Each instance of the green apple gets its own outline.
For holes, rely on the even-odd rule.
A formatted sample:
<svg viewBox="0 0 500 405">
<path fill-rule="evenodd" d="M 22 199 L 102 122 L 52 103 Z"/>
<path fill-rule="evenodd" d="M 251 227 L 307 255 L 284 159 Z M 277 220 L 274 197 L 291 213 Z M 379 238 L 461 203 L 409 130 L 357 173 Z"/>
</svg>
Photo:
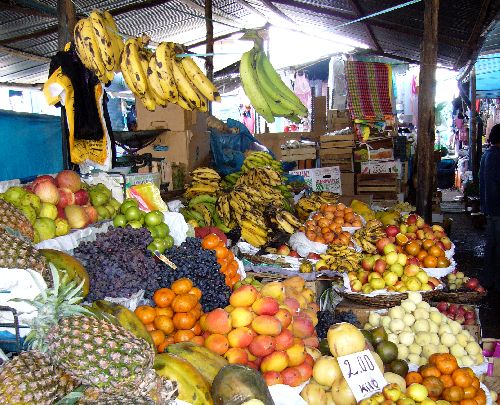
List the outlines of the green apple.
<svg viewBox="0 0 500 405">
<path fill-rule="evenodd" d="M 122 214 L 119 214 L 115 216 L 113 220 L 113 224 L 115 227 L 119 227 L 123 228 L 126 226 L 127 222 L 127 221 L 126 217 Z"/>
<path fill-rule="evenodd" d="M 362 286 L 362 293 L 367 294 L 371 293 L 373 290 L 373 289 L 370 284 L 367 283 Z"/>
<path fill-rule="evenodd" d="M 403 266 L 405 266 L 407 262 L 407 256 L 403 253 L 398 253 L 398 257 L 397 262 L 398 263 Z"/>
<path fill-rule="evenodd" d="M 145 214 L 144 221 L 147 227 L 148 226 L 154 226 L 158 225 L 162 223 L 164 219 L 163 213 L 161 211 L 155 210 L 156 211 L 152 211 Z"/>
<path fill-rule="evenodd" d="M 133 221 L 139 221 L 141 218 L 141 212 L 139 208 L 138 207 L 130 206 L 125 212 L 125 216 L 128 222 Z"/>
<path fill-rule="evenodd" d="M 55 221 L 55 227 L 56 225 L 55 234 L 57 236 L 62 236 L 68 234 L 70 230 L 70 228 L 69 224 L 67 220 L 62 218 L 57 218 Z"/>
<path fill-rule="evenodd" d="M 429 280 L 429 278 L 428 274 L 424 271 L 420 271 L 416 274 L 416 278 L 423 284 L 427 284 Z"/>
<path fill-rule="evenodd" d="M 404 272 L 404 268 L 403 267 L 400 263 L 395 263 L 390 266 L 389 270 L 394 273 L 399 277 L 403 276 Z"/>
<path fill-rule="evenodd" d="M 133 227 L 131 228 L 137 229 L 142 228 L 142 226 L 141 222 L 134 220 L 133 221 L 129 221 L 127 225 L 128 226 Z"/>
<path fill-rule="evenodd" d="M 369 282 L 370 284 L 370 285 L 373 289 L 374 290 L 384 289 L 386 284 L 383 278 L 374 278 Z"/>
<path fill-rule="evenodd" d="M 103 220 L 109 218 L 109 212 L 106 208 L 106 207 L 101 205 L 96 207 L 95 208 L 98 214 L 98 220 Z"/>
<path fill-rule="evenodd" d="M 121 205 L 120 210 L 122 214 L 126 214 L 125 213 L 128 209 L 129 208 L 133 206 L 134 207 L 138 207 L 138 201 L 132 198 L 129 198 L 125 200 L 124 201 Z"/>
<path fill-rule="evenodd" d="M 174 244 L 174 240 L 172 236 L 168 235 L 164 238 L 166 249 L 170 249 L 172 248 Z"/>
<path fill-rule="evenodd" d="M 392 286 L 398 281 L 398 277 L 399 278 L 397 274 L 391 271 L 388 271 L 383 274 L 383 279 L 386 285 L 388 286 Z"/>
<path fill-rule="evenodd" d="M 39 217 L 44 218 L 48 218 L 54 220 L 56 219 L 58 215 L 58 211 L 56 206 L 54 204 L 43 202 L 41 205 L 40 211 L 39 213 Z"/>
<path fill-rule="evenodd" d="M 419 291 L 421 288 L 421 282 L 416 277 L 412 276 L 411 275 L 405 282 L 405 284 L 408 290 L 411 291 Z"/>
<path fill-rule="evenodd" d="M 105 193 L 101 192 L 101 190 L 95 188 L 90 190 L 89 195 L 90 201 L 93 206 L 97 208 L 98 207 L 103 205 L 107 203 L 108 199 L 108 198 Z"/>
<path fill-rule="evenodd" d="M 39 218 L 35 221 L 34 228 L 38 233 L 40 240 L 41 241 L 54 238 L 56 234 L 56 226 L 54 220 L 47 218 Z"/>
<path fill-rule="evenodd" d="M 159 238 L 164 238 L 168 236 L 170 231 L 170 230 L 167 224 L 162 222 L 154 227 Z"/>
<path fill-rule="evenodd" d="M 398 253 L 397 253 L 394 251 L 393 251 L 386 254 L 385 259 L 386 262 L 389 266 L 396 263 L 398 260 Z"/>
<path fill-rule="evenodd" d="M 112 206 L 117 213 L 120 209 L 121 203 L 120 205 L 119 201 L 114 198 L 112 198 L 109 200 L 109 204 L 112 205 Z"/>
</svg>

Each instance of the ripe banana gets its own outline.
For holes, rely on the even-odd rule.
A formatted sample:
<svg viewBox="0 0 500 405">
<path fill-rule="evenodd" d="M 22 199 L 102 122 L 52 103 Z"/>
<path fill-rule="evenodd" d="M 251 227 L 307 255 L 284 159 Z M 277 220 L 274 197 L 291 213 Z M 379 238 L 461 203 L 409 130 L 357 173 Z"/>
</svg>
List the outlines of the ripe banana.
<svg viewBox="0 0 500 405">
<path fill-rule="evenodd" d="M 99 11 L 95 10 L 90 13 L 90 18 L 93 28 L 101 58 L 104 64 L 106 71 L 106 75 L 109 80 L 112 80 L 114 76 L 115 65 L 115 61 L 113 45 L 112 40 L 106 28 L 106 23 L 103 17 Z"/>
<path fill-rule="evenodd" d="M 242 229 L 243 227 L 256 235 L 260 236 L 263 238 L 267 238 L 268 234 L 267 229 L 263 228 L 262 228 L 255 223 L 245 219 L 244 218 L 241 222 Z"/>
<path fill-rule="evenodd" d="M 275 224 L 279 227 L 278 228 L 287 233 L 292 234 L 294 233 L 295 229 L 292 225 L 283 218 L 280 213 L 276 213 L 274 217 L 275 218 L 271 218 L 271 221 L 277 223 Z"/>
<path fill-rule="evenodd" d="M 258 235 L 253 233 L 252 231 L 245 227 L 244 226 L 241 230 L 241 235 L 245 241 L 246 241 L 250 244 L 255 247 L 260 247 L 266 244 L 267 243 L 267 239 Z"/>
<path fill-rule="evenodd" d="M 137 38 L 131 38 L 126 41 L 124 46 L 124 50 L 122 54 L 122 64 L 125 58 L 125 64 L 132 80 L 133 84 L 133 89 L 131 88 L 137 94 L 143 96 L 146 94 L 148 87 L 146 72 L 145 74 L 141 61 L 141 58 L 139 54 L 139 46 Z"/>
<path fill-rule="evenodd" d="M 218 355 L 206 348 L 201 346 L 198 346 L 190 342 L 184 342 L 180 343 L 172 344 L 167 347 L 167 352 L 178 356 L 186 360 L 194 366 L 207 381 L 211 384 L 221 368 L 227 365 L 228 363 L 223 357 Z"/>
<path fill-rule="evenodd" d="M 160 84 L 167 99 L 169 101 L 173 103 L 178 103 L 178 97 L 179 99 L 178 91 L 173 74 L 172 67 L 171 53 L 165 42 L 161 42 L 157 48 L 155 54 L 157 71 L 160 78 Z M 182 108 L 186 108 L 184 106 L 179 103 Z"/>
<path fill-rule="evenodd" d="M 178 399 L 188 402 L 195 405 L 203 405 L 213 403 L 210 391 L 210 385 L 204 376 L 187 360 L 181 357 L 167 353 L 163 353 L 155 356 L 153 368 L 158 375 L 167 379 L 176 381 L 178 385 Z"/>
<path fill-rule="evenodd" d="M 172 63 L 172 69 L 174 78 L 179 94 L 183 96 L 186 101 L 191 108 L 197 108 L 199 109 L 201 105 L 201 101 L 197 93 L 186 76 L 181 64 L 173 58 Z"/>
<path fill-rule="evenodd" d="M 295 228 L 299 228 L 302 224 L 301 223 L 294 215 L 287 211 L 282 211 L 280 214 L 289 224 Z"/>
<path fill-rule="evenodd" d="M 102 14 L 105 24 L 107 30 L 112 42 L 113 53 L 114 63 L 114 70 L 115 72 L 119 71 L 120 67 L 121 54 L 123 50 L 124 46 L 123 41 L 118 32 L 118 28 L 112 16 L 106 9 Z"/>
<path fill-rule="evenodd" d="M 255 69 L 254 62 L 255 48 L 243 53 L 240 63 L 240 77 L 242 85 L 246 95 L 247 95 L 256 111 L 269 123 L 274 123 L 274 117 L 270 108 L 264 96 L 261 91 Z"/>
<path fill-rule="evenodd" d="M 157 70 L 157 65 L 156 56 L 152 55 L 149 60 L 147 71 L 148 84 L 151 92 L 155 94 L 157 98 L 161 99 L 163 104 L 159 104 L 165 106 L 168 99 L 167 95 L 164 92 L 163 88 L 161 84 L 160 76 Z"/>
<path fill-rule="evenodd" d="M 86 18 L 79 21 L 75 26 L 74 35 L 77 54 L 88 69 L 92 71 L 97 76 L 100 81 L 107 82 L 106 70 L 99 52 L 98 45 L 94 35 L 92 24 L 89 19 Z"/>
<path fill-rule="evenodd" d="M 189 78 L 195 86 L 201 93 L 204 97 L 211 101 L 220 101 L 221 99 L 220 95 L 217 88 L 213 84 L 206 76 L 191 57 L 185 57 L 181 59 L 182 67 Z"/>
</svg>

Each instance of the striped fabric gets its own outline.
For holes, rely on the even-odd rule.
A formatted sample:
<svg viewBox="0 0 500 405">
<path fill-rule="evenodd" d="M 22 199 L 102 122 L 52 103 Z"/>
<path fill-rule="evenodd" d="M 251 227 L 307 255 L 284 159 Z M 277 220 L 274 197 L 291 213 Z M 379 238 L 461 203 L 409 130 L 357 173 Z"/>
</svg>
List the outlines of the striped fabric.
<svg viewBox="0 0 500 405">
<path fill-rule="evenodd" d="M 351 115 L 354 120 L 378 121 L 384 121 L 393 117 L 391 96 L 392 94 L 392 70 L 390 65 L 381 63 L 352 61 L 347 61 L 345 67 L 348 89 L 348 105 Z"/>
</svg>

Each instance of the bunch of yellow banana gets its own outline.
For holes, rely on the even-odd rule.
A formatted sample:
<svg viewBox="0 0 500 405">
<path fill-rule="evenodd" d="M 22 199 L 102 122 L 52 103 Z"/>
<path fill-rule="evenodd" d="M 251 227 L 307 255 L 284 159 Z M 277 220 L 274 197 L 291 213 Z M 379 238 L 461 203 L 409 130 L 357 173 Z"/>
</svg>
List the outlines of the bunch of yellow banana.
<svg viewBox="0 0 500 405">
<path fill-rule="evenodd" d="M 132 38 L 126 41 L 121 63 L 121 67 L 125 82 L 135 95 L 140 98 L 147 109 L 153 111 L 157 105 L 164 107 L 169 103 L 174 103 L 187 110 L 198 110 L 204 112 L 208 111 L 208 101 L 220 101 L 220 95 L 217 89 L 190 57 L 176 58 L 177 54 L 185 52 L 182 46 L 169 42 L 163 42 L 159 44 L 154 53 L 149 51 L 145 47 L 150 39 L 144 36 L 140 38 Z"/>
<path fill-rule="evenodd" d="M 114 79 L 114 73 L 120 70 L 120 59 L 124 44 L 118 32 L 117 26 L 111 15 L 108 11 L 100 12 L 98 9 L 91 12 L 89 17 L 79 20 L 75 26 L 74 31 L 74 40 L 76 52 L 84 66 L 95 74 L 101 82 L 106 83 Z"/>
<path fill-rule="evenodd" d="M 365 226 L 360 229 L 356 230 L 352 236 L 353 241 L 366 253 L 375 254 L 377 251 L 375 244 L 379 239 L 386 236 L 383 224 L 378 220 L 374 219 L 368 221 Z"/>
<path fill-rule="evenodd" d="M 329 270 L 341 272 L 358 271 L 363 255 L 351 248 L 344 245 L 331 245 L 327 250 L 326 254 L 320 255 Z"/>
<path fill-rule="evenodd" d="M 325 191 L 320 192 L 314 192 L 308 197 L 302 197 L 297 203 L 295 207 L 298 216 L 303 222 L 307 219 L 311 213 L 319 210 L 322 204 L 336 204 L 338 201 L 338 195 Z"/>
<path fill-rule="evenodd" d="M 308 115 L 308 110 L 293 92 L 282 80 L 280 76 L 273 67 L 263 50 L 256 44 L 251 50 L 243 54 L 240 63 L 240 77 L 243 89 L 255 109 L 266 121 L 270 123 L 274 122 L 275 117 L 285 117 L 295 122 L 300 122 L 300 117 L 304 117 Z"/>
<path fill-rule="evenodd" d="M 279 174 L 283 173 L 283 168 L 281 162 L 274 159 L 269 153 L 262 151 L 258 151 L 256 152 L 252 152 L 247 155 L 242 166 L 241 171 L 245 173 L 254 168 L 260 167 L 264 167 L 268 166 L 275 170 Z"/>
<path fill-rule="evenodd" d="M 206 167 L 200 167 L 191 172 L 192 181 L 189 187 L 185 190 L 184 197 L 187 199 L 192 199 L 199 195 L 203 194 L 211 196 L 215 196 L 219 192 L 220 188 L 220 184 L 221 178 L 219 174 L 214 170 L 210 168 Z"/>
</svg>

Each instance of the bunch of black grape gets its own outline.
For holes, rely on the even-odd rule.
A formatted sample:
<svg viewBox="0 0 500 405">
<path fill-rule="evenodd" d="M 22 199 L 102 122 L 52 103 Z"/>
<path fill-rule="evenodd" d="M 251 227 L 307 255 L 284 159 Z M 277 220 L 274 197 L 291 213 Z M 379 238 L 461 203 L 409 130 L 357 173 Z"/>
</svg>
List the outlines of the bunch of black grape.
<svg viewBox="0 0 500 405">
<path fill-rule="evenodd" d="M 362 327 L 358 319 L 355 314 L 351 311 L 342 312 L 322 311 L 318 311 L 317 316 L 318 322 L 315 328 L 318 336 L 321 339 L 327 337 L 327 333 L 330 326 L 337 323 L 346 322 L 350 323 L 359 328 Z"/>
<path fill-rule="evenodd" d="M 126 228 L 113 228 L 105 233 L 98 234 L 95 241 L 83 243 L 74 250 L 74 256 L 81 261 L 89 274 L 90 282 L 90 291 L 86 299 L 90 302 L 107 297 L 129 297 L 140 290 L 153 291 L 160 288 L 156 282 L 155 277 L 151 277 L 151 269 L 156 267 L 156 261 L 146 249 L 147 245 L 152 242 L 150 232 L 145 228 L 135 229 L 128 227 Z"/>
<path fill-rule="evenodd" d="M 162 287 L 170 287 L 173 282 L 180 278 L 189 278 L 193 283 L 197 287 L 202 291 L 202 297 L 200 302 L 204 311 L 208 312 L 216 308 L 223 308 L 228 305 L 231 290 L 225 283 L 225 277 L 220 271 L 220 266 L 216 261 L 215 251 L 201 248 L 201 240 L 197 238 L 188 238 L 179 246 L 166 251 L 164 255 L 176 265 L 177 269 L 173 270 L 162 262 L 158 262 L 154 272 L 150 272 L 151 277 L 156 276 L 156 284 Z M 151 297 L 154 291 L 149 290 L 146 294 L 147 299 Z"/>
</svg>

